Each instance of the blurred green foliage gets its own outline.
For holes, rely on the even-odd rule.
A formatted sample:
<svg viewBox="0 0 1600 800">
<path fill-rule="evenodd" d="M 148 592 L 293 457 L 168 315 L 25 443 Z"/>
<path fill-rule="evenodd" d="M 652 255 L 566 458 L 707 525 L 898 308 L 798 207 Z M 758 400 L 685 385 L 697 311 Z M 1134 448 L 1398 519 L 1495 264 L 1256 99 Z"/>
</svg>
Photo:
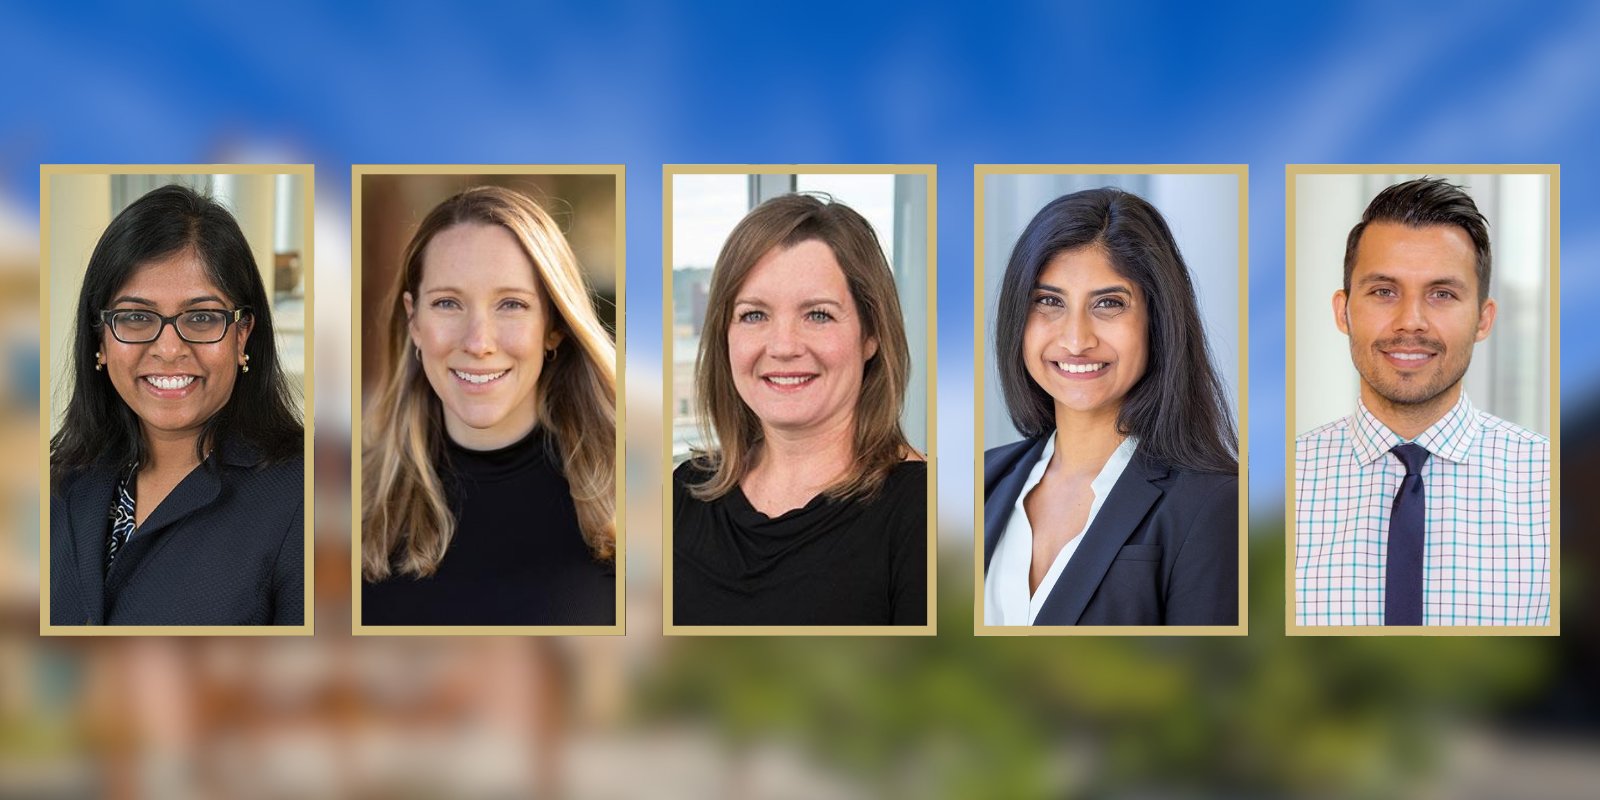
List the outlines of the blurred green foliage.
<svg viewBox="0 0 1600 800">
<path fill-rule="evenodd" d="M 1412 793 L 1437 767 L 1440 735 L 1462 721 L 1482 719 L 1540 692 L 1558 656 L 1552 639 L 1532 637 L 1287 637 L 1284 633 L 1284 539 L 1281 522 L 1252 526 L 1249 637 L 974 637 L 970 550 L 941 551 L 938 637 L 708 637 L 672 640 L 647 685 L 641 712 L 649 718 L 711 723 L 735 750 L 768 740 L 792 742 L 883 795 L 958 798 L 1100 796 L 1138 791 L 1158 794 L 1387 797 Z"/>
</svg>

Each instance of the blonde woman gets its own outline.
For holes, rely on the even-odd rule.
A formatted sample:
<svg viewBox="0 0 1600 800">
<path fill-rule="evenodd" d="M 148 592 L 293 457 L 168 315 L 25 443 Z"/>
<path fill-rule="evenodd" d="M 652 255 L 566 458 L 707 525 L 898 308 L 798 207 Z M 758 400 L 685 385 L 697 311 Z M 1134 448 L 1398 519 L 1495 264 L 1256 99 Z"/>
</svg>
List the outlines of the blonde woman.
<svg viewBox="0 0 1600 800">
<path fill-rule="evenodd" d="M 894 278 L 870 224 L 847 205 L 793 193 L 764 202 L 735 226 L 714 267 L 696 376 L 700 418 L 715 449 L 697 454 L 674 472 L 674 624 L 682 625 L 922 625 L 926 623 L 926 465 L 899 425 L 911 365 Z"/>
<path fill-rule="evenodd" d="M 593 300 L 571 249 L 551 218 L 529 198 L 508 189 L 479 186 L 448 198 L 425 217 L 408 246 L 390 297 L 385 379 L 368 421 L 363 457 L 362 620 L 365 625 L 612 625 L 615 619 L 615 385 L 613 340 L 596 317 Z"/>
</svg>

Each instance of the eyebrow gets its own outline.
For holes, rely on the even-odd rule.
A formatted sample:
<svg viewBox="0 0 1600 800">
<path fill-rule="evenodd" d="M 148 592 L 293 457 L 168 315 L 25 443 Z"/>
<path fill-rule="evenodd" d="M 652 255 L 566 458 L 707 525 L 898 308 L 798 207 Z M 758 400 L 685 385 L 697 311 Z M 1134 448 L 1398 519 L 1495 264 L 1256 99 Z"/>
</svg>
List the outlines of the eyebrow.
<svg viewBox="0 0 1600 800">
<path fill-rule="evenodd" d="M 805 306 L 828 305 L 840 308 L 844 307 L 843 303 L 829 298 L 812 298 L 801 301 L 800 306 Z M 748 297 L 746 298 L 740 298 L 735 301 L 735 305 L 745 304 L 764 307 L 769 305 L 766 301 L 758 297 Z"/>
<path fill-rule="evenodd" d="M 154 308 L 158 306 L 157 302 L 141 297 L 124 295 L 111 302 L 113 306 L 125 303 L 148 306 Z M 226 301 L 214 295 L 204 295 L 189 299 L 181 304 L 182 308 L 208 302 L 226 305 Z"/>
<path fill-rule="evenodd" d="M 1441 286 L 1455 288 L 1465 291 L 1468 287 L 1464 280 L 1451 276 L 1439 278 L 1429 281 L 1426 285 L 1430 287 L 1437 287 Z M 1363 277 L 1355 284 L 1363 286 L 1375 283 L 1398 283 L 1402 282 L 1391 276 L 1380 273 Z"/>
<path fill-rule="evenodd" d="M 1088 292 L 1087 297 L 1092 298 L 1104 295 L 1122 293 L 1131 295 L 1131 291 L 1128 287 L 1119 285 L 1092 290 Z M 1040 283 L 1036 283 L 1034 288 L 1037 290 L 1044 290 L 1064 295 L 1068 294 L 1065 290 L 1052 285 Z"/>
<path fill-rule="evenodd" d="M 496 287 L 490 291 L 495 294 L 518 294 L 533 295 L 537 294 L 536 290 L 531 288 L 527 288 L 503 286 L 504 287 Z M 458 287 L 450 286 L 444 286 L 423 290 L 422 294 L 434 294 L 445 293 L 464 294 L 464 290 Z"/>
</svg>

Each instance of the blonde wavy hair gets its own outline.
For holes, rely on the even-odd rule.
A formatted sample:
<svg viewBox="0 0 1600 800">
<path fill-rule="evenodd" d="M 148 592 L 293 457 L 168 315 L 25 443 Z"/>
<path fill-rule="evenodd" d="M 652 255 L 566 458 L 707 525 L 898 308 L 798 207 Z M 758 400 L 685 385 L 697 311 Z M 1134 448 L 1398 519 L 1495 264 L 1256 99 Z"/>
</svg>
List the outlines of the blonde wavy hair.
<svg viewBox="0 0 1600 800">
<path fill-rule="evenodd" d="M 596 559 L 613 560 L 615 547 L 616 358 L 613 338 L 597 318 L 589 287 L 563 234 L 549 215 L 527 196 L 501 187 L 473 187 L 439 204 L 424 218 L 405 250 L 401 269 L 386 300 L 388 311 L 381 394 L 365 420 L 363 443 L 362 558 L 364 578 L 377 581 L 397 572 L 419 578 L 436 572 L 456 529 L 438 470 L 445 449 L 441 404 L 417 360 L 410 357 L 413 345 L 402 297 L 419 291 L 426 247 L 438 233 L 461 224 L 494 224 L 510 230 L 533 265 L 550 311 L 551 325 L 565 334 L 560 357 L 546 361 L 536 387 L 538 420 L 553 433 L 563 473 L 569 483 L 582 536 Z"/>
<path fill-rule="evenodd" d="M 729 493 L 753 467 L 764 435 L 760 420 L 738 394 L 731 367 L 728 339 L 739 289 L 758 261 L 769 252 L 816 240 L 830 246 L 863 321 L 863 336 L 877 340 L 877 352 L 865 365 L 860 393 L 855 408 L 852 468 L 824 493 L 835 499 L 874 495 L 895 466 L 916 453 L 899 425 L 910 374 L 909 350 L 895 279 L 873 227 L 859 213 L 823 194 L 786 194 L 761 203 L 735 226 L 714 264 L 695 372 L 697 410 L 704 441 L 716 443 L 716 449 L 695 451 L 695 467 L 711 475 L 705 482 L 689 486 L 694 498 L 710 501 Z"/>
</svg>

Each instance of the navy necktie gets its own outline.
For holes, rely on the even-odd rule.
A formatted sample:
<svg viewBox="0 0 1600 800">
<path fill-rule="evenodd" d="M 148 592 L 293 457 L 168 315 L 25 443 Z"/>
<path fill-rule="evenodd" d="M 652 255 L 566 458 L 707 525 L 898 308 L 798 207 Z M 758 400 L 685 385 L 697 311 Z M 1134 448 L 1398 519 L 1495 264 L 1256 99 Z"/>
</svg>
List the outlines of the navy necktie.
<svg viewBox="0 0 1600 800">
<path fill-rule="evenodd" d="M 1394 447 L 1393 451 L 1406 468 L 1406 475 L 1394 500 L 1389 528 L 1386 579 L 1385 625 L 1423 625 L 1423 559 L 1425 539 L 1425 488 L 1420 472 L 1430 453 L 1416 444 L 1404 443 Z"/>
</svg>

